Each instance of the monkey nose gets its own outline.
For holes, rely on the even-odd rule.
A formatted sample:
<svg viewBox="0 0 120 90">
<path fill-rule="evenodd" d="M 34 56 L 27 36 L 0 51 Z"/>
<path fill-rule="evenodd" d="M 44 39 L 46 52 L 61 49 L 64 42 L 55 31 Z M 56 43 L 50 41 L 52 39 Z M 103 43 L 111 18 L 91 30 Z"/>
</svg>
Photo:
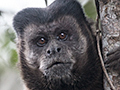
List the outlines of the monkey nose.
<svg viewBox="0 0 120 90">
<path fill-rule="evenodd" d="M 62 48 L 56 48 L 52 49 L 48 49 L 46 53 L 48 54 L 46 55 L 53 55 L 57 53 L 60 53 L 61 49 Z"/>
<path fill-rule="evenodd" d="M 60 52 L 61 50 L 61 48 L 57 48 L 56 51 L 56 52 Z"/>
</svg>

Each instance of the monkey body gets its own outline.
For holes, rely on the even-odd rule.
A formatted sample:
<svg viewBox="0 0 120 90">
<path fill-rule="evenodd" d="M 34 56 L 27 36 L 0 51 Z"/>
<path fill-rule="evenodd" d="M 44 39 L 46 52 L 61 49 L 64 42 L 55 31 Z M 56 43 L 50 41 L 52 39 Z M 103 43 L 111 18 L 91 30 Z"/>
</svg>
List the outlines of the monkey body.
<svg viewBox="0 0 120 90">
<path fill-rule="evenodd" d="M 56 1 L 46 8 L 28 8 L 21 11 L 15 16 L 14 21 L 14 27 L 16 31 L 18 40 L 17 45 L 18 46 L 19 60 L 22 77 L 28 90 L 103 90 L 102 81 L 102 71 L 99 58 L 96 49 L 96 41 L 91 31 L 91 29 L 85 17 L 82 9 L 79 3 L 75 0 L 56 0 Z"/>
</svg>

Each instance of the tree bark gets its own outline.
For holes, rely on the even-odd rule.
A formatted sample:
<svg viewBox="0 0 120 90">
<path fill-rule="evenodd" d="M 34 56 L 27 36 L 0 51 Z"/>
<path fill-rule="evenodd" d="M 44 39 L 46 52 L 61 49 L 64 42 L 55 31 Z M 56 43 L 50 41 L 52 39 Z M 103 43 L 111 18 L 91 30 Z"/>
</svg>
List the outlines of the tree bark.
<svg viewBox="0 0 120 90">
<path fill-rule="evenodd" d="M 101 24 L 102 36 L 102 46 L 104 61 L 106 62 L 108 59 L 107 54 L 112 51 L 114 51 L 116 48 L 120 47 L 120 0 L 98 0 L 99 2 L 99 6 L 100 10 L 99 11 Z M 111 66 L 107 68 L 107 71 L 110 78 L 113 84 L 116 89 L 114 90 L 120 90 L 120 74 L 117 72 L 116 71 L 115 65 L 113 66 Z M 106 77 L 104 75 L 104 86 L 105 90 L 112 90 L 110 86 L 107 81 Z M 120 73 L 120 69 L 119 67 L 119 71 Z M 120 64 L 120 62 L 117 63 Z"/>
</svg>

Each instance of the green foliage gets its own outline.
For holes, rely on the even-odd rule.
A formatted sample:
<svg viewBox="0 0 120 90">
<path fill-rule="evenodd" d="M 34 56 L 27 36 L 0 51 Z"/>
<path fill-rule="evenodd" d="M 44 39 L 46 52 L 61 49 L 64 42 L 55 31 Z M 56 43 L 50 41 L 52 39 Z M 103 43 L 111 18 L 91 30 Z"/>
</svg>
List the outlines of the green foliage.
<svg viewBox="0 0 120 90">
<path fill-rule="evenodd" d="M 83 6 L 84 8 L 84 10 L 86 14 L 88 17 L 93 19 L 94 21 L 96 19 L 96 15 L 97 15 L 95 7 L 95 3 L 94 0 L 90 0 Z"/>
<path fill-rule="evenodd" d="M 2 31 L 0 35 L 0 62 L 2 62 L 3 64 L 3 62 L 7 64 L 9 66 L 14 66 L 15 65 L 17 61 L 17 57 L 16 46 L 14 41 L 15 39 L 15 35 L 12 29 L 11 30 L 9 26 L 5 26 L 8 28 L 4 28 L 0 31 Z"/>
</svg>

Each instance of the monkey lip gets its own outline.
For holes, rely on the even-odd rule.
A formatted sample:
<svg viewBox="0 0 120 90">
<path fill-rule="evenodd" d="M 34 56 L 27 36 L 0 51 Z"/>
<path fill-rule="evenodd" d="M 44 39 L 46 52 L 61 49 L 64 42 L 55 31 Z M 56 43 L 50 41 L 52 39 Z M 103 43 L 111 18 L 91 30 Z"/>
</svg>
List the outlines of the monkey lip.
<svg viewBox="0 0 120 90">
<path fill-rule="evenodd" d="M 60 65 L 67 64 L 71 64 L 71 62 L 55 62 L 53 63 L 46 68 L 48 69 L 54 66 L 55 65 L 57 65 L 60 64 L 58 65 L 62 64 Z"/>
</svg>

